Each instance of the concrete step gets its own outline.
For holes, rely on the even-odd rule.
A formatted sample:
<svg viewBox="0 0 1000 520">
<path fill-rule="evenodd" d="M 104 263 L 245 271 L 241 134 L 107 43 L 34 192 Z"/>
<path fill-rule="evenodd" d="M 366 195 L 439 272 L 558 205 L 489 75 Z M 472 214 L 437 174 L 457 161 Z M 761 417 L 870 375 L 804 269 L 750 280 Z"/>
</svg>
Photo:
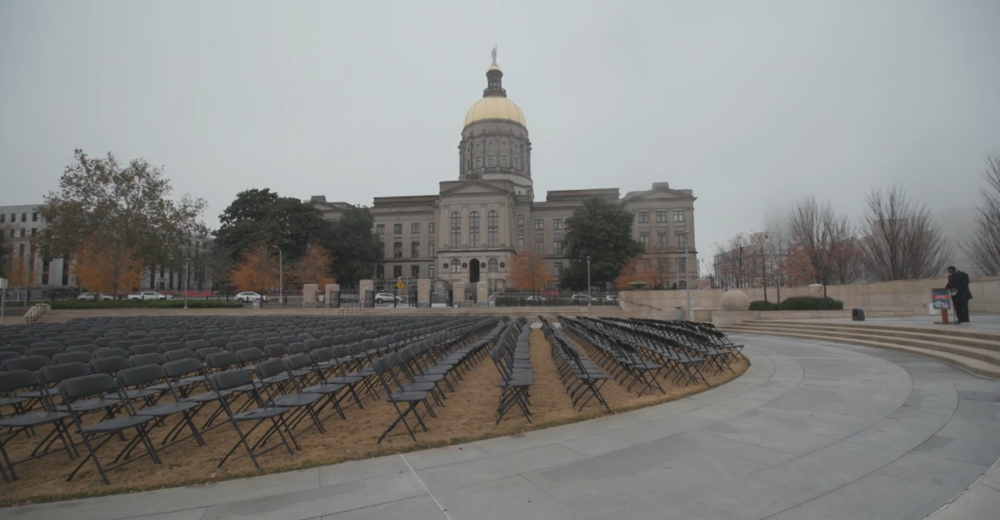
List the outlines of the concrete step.
<svg viewBox="0 0 1000 520">
<path fill-rule="evenodd" d="M 765 334 L 774 331 L 814 334 L 818 337 L 834 337 L 846 339 L 869 340 L 925 349 L 942 351 L 957 355 L 968 357 L 1000 366 L 1000 351 L 986 347 L 962 345 L 950 343 L 943 337 L 930 336 L 930 340 L 914 339 L 887 333 L 868 334 L 861 326 L 849 332 L 841 330 L 835 331 L 794 327 L 773 327 L 761 328 L 746 324 L 734 327 L 745 332 L 759 332 Z"/>
<path fill-rule="evenodd" d="M 830 328 L 844 328 L 853 329 L 861 327 L 872 330 L 895 331 L 913 331 L 925 334 L 940 335 L 955 337 L 982 339 L 1000 341 L 1000 331 L 970 329 L 952 325 L 933 325 L 924 326 L 877 324 L 869 322 L 860 323 L 856 322 L 834 322 L 791 320 L 762 320 L 755 323 L 782 324 L 820 326 Z"/>
<path fill-rule="evenodd" d="M 751 328 L 742 328 L 738 326 L 728 326 L 721 329 L 728 334 L 748 334 L 776 336 L 842 343 L 888 349 L 937 360 L 957 367 L 977 375 L 994 379 L 1000 379 L 1000 365 L 949 351 L 911 346 L 888 342 L 892 338 L 886 338 L 882 341 L 852 337 L 843 337 L 830 334 L 824 331 L 813 331 L 766 330 Z"/>
<path fill-rule="evenodd" d="M 1000 358 L 1000 335 L 992 335 L 986 334 L 981 337 L 974 337 L 958 334 L 950 334 L 945 331 L 937 331 L 928 328 L 918 327 L 885 329 L 858 325 L 853 326 L 807 322 L 783 322 L 777 323 L 745 322 L 737 325 L 748 329 L 769 330 L 781 329 L 794 330 L 825 331 L 832 334 L 841 333 L 860 334 L 898 339 L 903 339 L 934 344 L 945 344 L 989 350 L 996 353 Z M 919 343 L 913 346 L 921 346 Z"/>
</svg>

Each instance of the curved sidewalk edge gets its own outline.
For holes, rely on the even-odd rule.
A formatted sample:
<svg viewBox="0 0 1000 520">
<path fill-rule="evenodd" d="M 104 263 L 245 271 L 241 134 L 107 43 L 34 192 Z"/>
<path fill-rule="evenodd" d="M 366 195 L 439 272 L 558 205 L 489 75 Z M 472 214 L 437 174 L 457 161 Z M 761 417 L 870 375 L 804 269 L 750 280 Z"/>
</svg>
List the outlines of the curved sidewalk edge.
<svg viewBox="0 0 1000 520">
<path fill-rule="evenodd" d="M 1000 516 L 1000 465 L 998 460 L 994 465 L 971 486 L 947 504 L 927 517 L 932 520 L 954 520 L 985 519 Z"/>
</svg>

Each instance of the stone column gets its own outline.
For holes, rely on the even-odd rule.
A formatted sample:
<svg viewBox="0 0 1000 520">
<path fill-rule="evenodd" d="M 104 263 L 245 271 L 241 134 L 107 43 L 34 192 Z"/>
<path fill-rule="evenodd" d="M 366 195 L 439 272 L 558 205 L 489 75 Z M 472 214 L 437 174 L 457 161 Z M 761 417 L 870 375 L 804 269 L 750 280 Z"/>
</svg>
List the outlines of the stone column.
<svg viewBox="0 0 1000 520">
<path fill-rule="evenodd" d="M 418 279 L 418 294 L 417 303 L 418 308 L 427 308 L 431 307 L 431 279 Z"/>
<path fill-rule="evenodd" d="M 374 293 L 374 281 L 369 279 L 367 280 L 360 280 L 359 285 L 359 297 L 361 301 L 360 307 L 370 306 L 370 301 L 367 299 L 368 293 Z"/>
<path fill-rule="evenodd" d="M 339 284 L 326 284 L 325 289 L 325 304 L 327 308 L 339 307 L 339 297 L 340 289 Z M 332 301 L 336 298 L 338 301 L 336 302 Z"/>
<path fill-rule="evenodd" d="M 461 302 L 465 300 L 465 282 L 452 282 L 453 304 L 458 303 L 461 307 Z"/>
<path fill-rule="evenodd" d="M 316 308 L 317 302 L 318 284 L 303 284 L 303 302 L 302 304 L 303 308 Z"/>
<path fill-rule="evenodd" d="M 484 307 L 488 306 L 489 302 L 489 286 L 487 281 L 481 281 L 476 284 L 477 286 L 477 296 L 476 307 Z"/>
</svg>

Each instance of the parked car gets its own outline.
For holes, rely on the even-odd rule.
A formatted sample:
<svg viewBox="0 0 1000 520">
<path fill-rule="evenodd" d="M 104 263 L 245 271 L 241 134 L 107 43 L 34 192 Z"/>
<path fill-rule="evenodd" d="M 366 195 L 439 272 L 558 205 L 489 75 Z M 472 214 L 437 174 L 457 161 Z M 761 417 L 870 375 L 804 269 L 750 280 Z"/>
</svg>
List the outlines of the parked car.
<svg viewBox="0 0 1000 520">
<path fill-rule="evenodd" d="M 390 293 L 384 292 L 376 293 L 375 300 L 376 304 L 381 304 L 385 302 L 391 302 L 398 301 L 399 298 Z"/>
<path fill-rule="evenodd" d="M 242 292 L 235 295 L 235 301 L 241 303 L 249 303 L 257 301 L 261 301 L 266 302 L 270 299 L 265 295 L 261 295 L 255 292 Z"/>
<path fill-rule="evenodd" d="M 349 303 L 357 303 L 360 299 L 358 294 L 354 293 L 344 293 L 340 295 L 340 299 L 342 303 L 348 302 Z"/>
<path fill-rule="evenodd" d="M 574 294 L 571 298 L 571 303 L 576 304 L 584 305 L 588 303 L 588 300 L 595 301 L 595 300 L 590 298 L 587 294 Z"/>
<path fill-rule="evenodd" d="M 530 304 L 546 303 L 547 299 L 541 296 L 533 295 L 525 298 L 524 297 L 524 301 Z"/>
<path fill-rule="evenodd" d="M 127 298 L 129 300 L 172 300 L 174 296 L 170 295 L 165 295 L 155 291 L 144 291 L 137 294 L 129 294 Z"/>
<path fill-rule="evenodd" d="M 100 300 L 105 301 L 110 300 L 114 300 L 114 297 L 100 293 L 95 293 L 87 292 L 85 293 L 81 293 L 77 298 L 77 300 L 86 301 L 95 301 Z"/>
<path fill-rule="evenodd" d="M 604 302 L 609 304 L 613 304 L 617 305 L 619 302 L 619 297 L 613 294 L 609 294 L 604 297 Z"/>
</svg>

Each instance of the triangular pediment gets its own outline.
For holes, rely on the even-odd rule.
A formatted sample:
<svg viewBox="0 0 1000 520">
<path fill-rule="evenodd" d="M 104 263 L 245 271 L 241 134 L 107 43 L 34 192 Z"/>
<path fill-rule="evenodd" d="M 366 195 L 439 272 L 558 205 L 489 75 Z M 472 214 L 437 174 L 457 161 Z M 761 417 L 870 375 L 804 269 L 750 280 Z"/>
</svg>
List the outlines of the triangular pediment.
<svg viewBox="0 0 1000 520">
<path fill-rule="evenodd" d="M 484 182 L 472 180 L 474 181 L 464 181 L 449 187 L 440 192 L 440 196 L 471 195 L 496 194 L 507 195 L 508 191 Z"/>
</svg>

